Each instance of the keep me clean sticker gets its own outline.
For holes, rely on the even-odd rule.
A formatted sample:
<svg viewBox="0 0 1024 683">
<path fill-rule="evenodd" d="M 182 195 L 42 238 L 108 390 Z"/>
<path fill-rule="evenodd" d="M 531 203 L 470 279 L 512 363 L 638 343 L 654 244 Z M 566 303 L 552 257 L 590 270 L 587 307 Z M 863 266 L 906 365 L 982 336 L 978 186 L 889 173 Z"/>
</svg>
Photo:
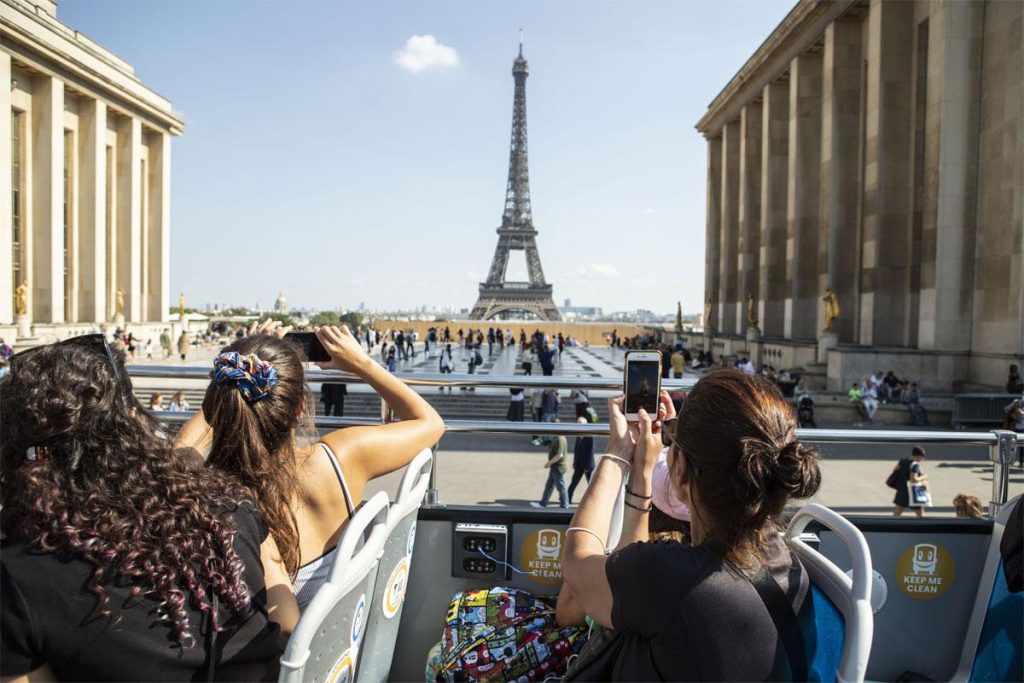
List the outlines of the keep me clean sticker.
<svg viewBox="0 0 1024 683">
<path fill-rule="evenodd" d="M 919 600 L 931 600 L 943 594 L 955 581 L 955 566 L 952 554 L 942 546 L 926 543 L 921 543 L 907 549 L 900 557 L 896 565 L 896 578 L 902 591 L 909 597 Z"/>
</svg>

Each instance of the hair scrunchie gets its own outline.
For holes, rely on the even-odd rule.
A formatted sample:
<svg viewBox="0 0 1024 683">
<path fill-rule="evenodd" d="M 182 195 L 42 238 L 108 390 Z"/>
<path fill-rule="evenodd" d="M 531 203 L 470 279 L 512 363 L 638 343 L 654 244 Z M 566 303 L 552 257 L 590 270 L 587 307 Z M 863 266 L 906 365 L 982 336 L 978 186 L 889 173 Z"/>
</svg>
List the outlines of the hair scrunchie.
<svg viewBox="0 0 1024 683">
<path fill-rule="evenodd" d="M 219 385 L 230 382 L 234 384 L 249 404 L 253 403 L 267 396 L 271 388 L 277 384 L 277 372 L 270 362 L 261 360 L 254 354 L 244 356 L 236 352 L 223 352 L 214 359 L 214 381 Z"/>
</svg>

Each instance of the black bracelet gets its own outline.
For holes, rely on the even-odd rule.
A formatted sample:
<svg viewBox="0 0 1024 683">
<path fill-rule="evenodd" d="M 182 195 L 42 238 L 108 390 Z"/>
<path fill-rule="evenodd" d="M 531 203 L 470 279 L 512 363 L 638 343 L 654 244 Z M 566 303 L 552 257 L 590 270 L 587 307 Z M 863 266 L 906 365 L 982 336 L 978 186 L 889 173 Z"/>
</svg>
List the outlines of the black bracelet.
<svg viewBox="0 0 1024 683">
<path fill-rule="evenodd" d="M 634 505 L 627 500 L 623 500 L 624 504 L 627 506 L 637 510 L 643 513 L 647 513 L 651 511 L 652 507 L 650 506 L 644 508 Z"/>
<path fill-rule="evenodd" d="M 626 493 L 635 497 L 646 500 L 651 500 L 653 496 L 647 496 L 635 493 L 627 485 L 625 488 Z"/>
</svg>

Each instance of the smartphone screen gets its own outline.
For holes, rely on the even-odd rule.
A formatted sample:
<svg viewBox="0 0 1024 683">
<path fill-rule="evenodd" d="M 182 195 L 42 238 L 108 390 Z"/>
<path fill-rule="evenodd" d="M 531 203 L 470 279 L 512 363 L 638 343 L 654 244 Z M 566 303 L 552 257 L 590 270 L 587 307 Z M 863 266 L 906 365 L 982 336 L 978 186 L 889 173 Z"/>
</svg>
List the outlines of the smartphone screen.
<svg viewBox="0 0 1024 683">
<path fill-rule="evenodd" d="M 324 348 L 319 339 L 314 332 L 290 332 L 285 335 L 285 339 L 292 341 L 300 346 L 308 362 L 325 362 L 331 360 L 330 356 Z"/>
<path fill-rule="evenodd" d="M 630 414 L 637 414 L 641 407 L 653 416 L 657 415 L 660 380 L 660 363 L 657 359 L 645 360 L 627 358 L 625 373 L 625 413 Z"/>
</svg>

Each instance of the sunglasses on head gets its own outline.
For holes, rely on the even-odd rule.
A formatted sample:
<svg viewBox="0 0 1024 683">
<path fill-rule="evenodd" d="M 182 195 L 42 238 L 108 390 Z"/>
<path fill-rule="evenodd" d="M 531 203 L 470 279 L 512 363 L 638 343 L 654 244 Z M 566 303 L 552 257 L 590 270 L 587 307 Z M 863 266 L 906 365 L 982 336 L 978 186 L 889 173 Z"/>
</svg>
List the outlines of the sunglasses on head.
<svg viewBox="0 0 1024 683">
<path fill-rule="evenodd" d="M 74 337 L 51 344 L 34 347 L 10 356 L 11 369 L 15 368 L 15 363 L 42 349 L 49 347 L 73 346 L 84 349 L 104 357 L 109 363 L 117 383 L 121 384 L 123 378 L 112 349 L 105 336 L 99 333 L 95 333 Z"/>
</svg>

